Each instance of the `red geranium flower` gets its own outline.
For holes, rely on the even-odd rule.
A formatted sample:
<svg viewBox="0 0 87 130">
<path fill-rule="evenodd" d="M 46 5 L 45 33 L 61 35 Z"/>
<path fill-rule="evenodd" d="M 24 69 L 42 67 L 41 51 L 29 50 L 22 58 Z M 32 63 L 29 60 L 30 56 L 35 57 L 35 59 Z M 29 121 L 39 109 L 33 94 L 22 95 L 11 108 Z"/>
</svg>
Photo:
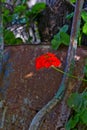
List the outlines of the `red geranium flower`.
<svg viewBox="0 0 87 130">
<path fill-rule="evenodd" d="M 47 53 L 42 55 L 36 58 L 36 69 L 38 70 L 42 68 L 48 68 L 52 66 L 59 67 L 61 65 L 61 61 L 57 58 L 55 54 L 49 52 Z"/>
</svg>

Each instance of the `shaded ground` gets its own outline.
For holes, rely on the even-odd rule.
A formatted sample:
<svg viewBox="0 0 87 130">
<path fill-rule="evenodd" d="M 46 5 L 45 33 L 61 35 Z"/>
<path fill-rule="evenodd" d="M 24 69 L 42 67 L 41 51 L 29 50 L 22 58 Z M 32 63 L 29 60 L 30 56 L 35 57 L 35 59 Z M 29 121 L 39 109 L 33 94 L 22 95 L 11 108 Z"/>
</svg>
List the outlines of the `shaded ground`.
<svg viewBox="0 0 87 130">
<path fill-rule="evenodd" d="M 62 76 L 63 75 L 50 68 L 51 69 L 44 69 L 37 71 L 36 72 L 35 65 L 35 58 L 40 55 L 44 53 L 49 51 L 55 53 L 62 62 L 62 66 L 61 69 L 63 69 L 65 65 L 65 60 L 67 49 L 68 48 L 62 48 L 57 51 L 53 51 L 50 46 L 46 45 L 36 45 L 38 46 L 32 45 L 25 45 L 21 46 L 15 46 L 11 47 L 11 46 L 5 48 L 6 52 L 9 52 L 9 56 L 10 56 L 7 64 L 11 63 L 10 64 L 10 66 L 12 70 L 12 72 L 10 72 L 10 79 L 8 78 L 7 77 L 6 82 L 9 81 L 9 83 L 7 87 L 3 85 L 6 89 L 2 89 L 4 90 L 4 94 L 3 95 L 1 90 L 1 101 L 3 100 L 2 106 L 0 102 L 0 111 L 2 114 L 0 115 L 4 118 L 3 125 L 3 130 L 28 130 L 29 126 L 30 123 L 34 116 L 48 101 L 52 99 L 52 98 L 55 94 L 61 81 Z M 57 130 L 57 124 L 58 114 L 61 108 L 61 104 L 55 108 L 47 117 L 41 129 L 42 130 Z M 78 50 L 78 54 L 80 57 L 80 62 L 81 60 L 81 59 L 87 57 L 87 47 L 85 48 L 79 48 Z M 78 60 L 77 65 L 80 65 L 80 63 Z M 2 84 L 4 84 L 3 81 L 4 81 L 2 78 Z M 2 119 L 1 117 L 1 121 L 2 123 Z"/>
</svg>

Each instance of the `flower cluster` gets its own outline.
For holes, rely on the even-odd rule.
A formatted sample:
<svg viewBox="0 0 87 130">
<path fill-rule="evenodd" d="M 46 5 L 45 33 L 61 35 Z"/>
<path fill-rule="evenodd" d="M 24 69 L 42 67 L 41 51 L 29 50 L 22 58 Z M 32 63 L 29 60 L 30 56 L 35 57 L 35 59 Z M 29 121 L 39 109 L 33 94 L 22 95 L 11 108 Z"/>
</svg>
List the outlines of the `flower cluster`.
<svg viewBox="0 0 87 130">
<path fill-rule="evenodd" d="M 59 67 L 61 65 L 61 61 L 57 58 L 55 54 L 49 52 L 47 53 L 42 55 L 36 58 L 36 69 L 38 70 L 42 68 L 48 68 L 52 66 Z"/>
</svg>

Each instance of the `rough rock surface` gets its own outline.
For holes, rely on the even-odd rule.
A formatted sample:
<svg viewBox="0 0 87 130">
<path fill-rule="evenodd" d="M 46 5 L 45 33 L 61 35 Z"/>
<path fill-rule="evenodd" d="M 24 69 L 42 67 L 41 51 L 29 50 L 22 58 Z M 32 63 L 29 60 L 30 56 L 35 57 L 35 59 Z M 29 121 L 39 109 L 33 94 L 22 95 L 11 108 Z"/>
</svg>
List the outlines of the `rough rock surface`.
<svg viewBox="0 0 87 130">
<path fill-rule="evenodd" d="M 35 58 L 40 55 L 47 52 L 52 52 L 56 54 L 58 58 L 60 58 L 62 65 L 61 69 L 63 70 L 65 63 L 67 49 L 66 47 L 62 48 L 62 47 L 57 51 L 53 51 L 50 46 L 46 45 L 24 45 L 20 46 L 10 46 L 5 48 L 6 53 L 9 52 L 9 58 L 7 62 L 9 62 L 5 64 L 3 74 L 5 75 L 6 64 L 10 64 L 12 70 L 9 75 L 9 78 L 7 78 L 6 81 L 9 81 L 7 86 L 3 83 L 5 80 L 1 79 L 3 85 L 5 89 L 2 88 L 3 91 L 0 91 L 0 115 L 1 115 L 0 119 L 2 123 L 2 129 L 5 130 L 28 130 L 29 126 L 30 123 L 34 116 L 48 101 L 52 99 L 58 89 L 58 87 L 60 83 L 62 78 L 62 74 L 54 70 L 51 69 L 53 68 L 48 69 L 44 69 L 37 71 L 36 72 L 35 65 Z M 57 124 L 58 114 L 61 108 L 60 104 L 48 115 L 44 121 L 44 123 L 42 126 L 41 130 L 57 130 Z M 87 57 L 87 47 L 83 47 L 85 48 L 78 48 L 77 55 L 81 57 L 77 64 L 80 66 L 81 60 L 82 59 Z M 3 123 L 2 118 L 3 116 L 4 121 Z"/>
</svg>

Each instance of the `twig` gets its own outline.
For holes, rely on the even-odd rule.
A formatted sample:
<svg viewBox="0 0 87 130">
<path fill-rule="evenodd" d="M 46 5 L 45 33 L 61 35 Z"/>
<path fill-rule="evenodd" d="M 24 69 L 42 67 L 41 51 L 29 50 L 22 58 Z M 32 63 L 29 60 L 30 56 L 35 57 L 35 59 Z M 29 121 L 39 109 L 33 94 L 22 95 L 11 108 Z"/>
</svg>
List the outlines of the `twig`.
<svg viewBox="0 0 87 130">
<path fill-rule="evenodd" d="M 52 68 L 59 72 L 63 74 L 65 74 L 69 77 L 80 80 L 82 83 L 82 81 L 87 82 L 87 79 L 82 78 L 72 75 L 68 73 L 66 73 L 58 68 L 54 66 L 52 66 Z"/>
</svg>

